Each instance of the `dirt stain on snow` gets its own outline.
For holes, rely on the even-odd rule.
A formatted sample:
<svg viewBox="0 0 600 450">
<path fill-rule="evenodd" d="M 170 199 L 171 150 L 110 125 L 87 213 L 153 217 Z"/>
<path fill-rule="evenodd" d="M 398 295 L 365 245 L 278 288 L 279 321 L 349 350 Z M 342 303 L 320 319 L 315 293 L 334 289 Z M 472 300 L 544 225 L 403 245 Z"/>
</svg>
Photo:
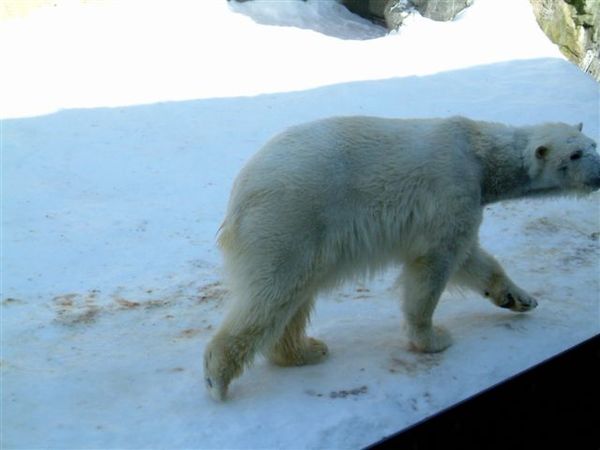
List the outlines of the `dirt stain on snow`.
<svg viewBox="0 0 600 450">
<path fill-rule="evenodd" d="M 524 225 L 524 229 L 527 234 L 535 234 L 539 235 L 544 234 L 555 234 L 559 232 L 565 233 L 570 235 L 577 236 L 586 240 L 598 241 L 600 236 L 600 231 L 589 232 L 589 230 L 586 231 L 584 226 L 565 217 L 541 217 L 529 221 Z"/>
<path fill-rule="evenodd" d="M 156 373 L 165 374 L 176 374 L 181 373 L 186 371 L 187 370 L 183 367 L 177 366 L 178 367 L 166 368 L 156 369 L 155 371 Z"/>
<path fill-rule="evenodd" d="M 409 401 L 410 406 L 412 410 L 416 412 L 424 408 L 430 409 L 429 408 L 430 403 L 431 405 L 431 394 L 427 391 L 425 391 L 422 397 L 411 398 Z"/>
<path fill-rule="evenodd" d="M 388 373 L 402 373 L 412 375 L 416 374 L 420 372 L 427 371 L 441 364 L 442 358 L 441 354 L 420 354 L 418 355 L 411 355 L 408 357 L 402 357 L 396 356 L 392 357 L 388 366 Z"/>
<path fill-rule="evenodd" d="M 197 302 L 202 303 L 212 301 L 216 301 L 220 302 L 226 295 L 228 291 L 222 285 L 221 281 L 216 281 L 204 285 L 199 288 L 197 297 L 196 298 Z"/>
<path fill-rule="evenodd" d="M 103 296 L 99 289 L 93 289 L 83 293 L 73 292 L 57 295 L 51 299 L 51 306 L 55 314 L 55 322 L 65 326 L 74 326 L 84 324 L 93 324 L 101 315 L 112 314 L 128 311 L 146 311 L 154 309 L 169 308 L 175 305 L 179 302 L 188 303 L 190 308 L 213 302 L 215 308 L 219 308 L 228 291 L 222 285 L 220 281 L 216 281 L 194 287 L 192 283 L 180 287 L 175 286 L 173 291 L 164 295 L 156 295 L 155 289 L 144 289 L 137 298 L 132 298 L 123 294 L 124 288 L 118 288 L 113 292 Z M 16 305 L 22 302 L 17 299 L 7 298 L 2 302 L 2 306 Z M 184 336 L 190 337 L 195 334 L 188 330 Z M 210 329 L 211 325 L 202 329 L 203 330 Z M 168 315 L 168 318 L 173 318 L 173 315 Z M 153 298 L 146 298 L 153 294 Z"/>
<path fill-rule="evenodd" d="M 543 217 L 529 221 L 524 227 L 525 233 L 531 235 L 555 235 L 559 240 L 553 239 L 554 243 L 545 247 L 536 246 L 527 249 L 528 254 L 540 259 L 548 259 L 554 262 L 555 267 L 564 272 L 571 272 L 581 267 L 588 267 L 597 263 L 600 246 L 599 238 L 600 232 L 591 232 L 582 228 L 580 224 L 573 222 L 568 219 L 555 217 L 554 218 Z M 556 270 L 545 265 L 530 270 L 540 273 L 545 273 L 551 270 Z"/>
<path fill-rule="evenodd" d="M 132 301 L 121 298 L 117 298 L 115 302 L 125 309 L 134 309 L 140 307 L 141 303 L 140 302 Z"/>
<path fill-rule="evenodd" d="M 596 264 L 598 260 L 598 254 L 600 247 L 597 241 L 593 241 L 590 245 L 583 246 L 581 245 L 574 248 L 570 249 L 569 253 L 561 258 L 561 263 L 566 267 L 571 268 L 575 268 L 583 266 L 588 266 L 592 264 Z"/>
<path fill-rule="evenodd" d="M 145 310 L 163 307 L 169 306 L 171 302 L 170 302 L 168 298 L 162 299 L 144 300 L 146 301 L 131 300 L 124 298 L 120 296 L 114 296 L 114 301 L 118 306 L 117 310 L 131 310 L 140 309 L 140 308 Z"/>
<path fill-rule="evenodd" d="M 52 301 L 56 312 L 56 316 L 55 320 L 62 325 L 72 326 L 82 324 L 89 324 L 95 322 L 100 311 L 100 309 L 96 304 L 97 295 L 101 292 L 97 290 L 91 290 L 86 294 L 82 295 L 75 293 L 70 293 L 61 295 L 54 297 Z"/>
<path fill-rule="evenodd" d="M 190 328 L 184 330 L 180 332 L 179 337 L 184 338 L 192 338 L 202 332 L 202 330 L 197 328 Z"/>
<path fill-rule="evenodd" d="M 313 390 L 306 390 L 305 393 L 310 396 L 321 398 L 325 397 L 333 399 L 344 399 L 353 397 L 357 397 L 368 393 L 368 386 L 364 385 L 359 387 L 348 389 L 343 389 L 329 392 L 328 394 L 317 392 Z"/>
<path fill-rule="evenodd" d="M 348 390 L 333 391 L 329 393 L 329 397 L 334 399 L 337 398 L 344 398 L 366 394 L 368 391 L 368 387 L 366 385 Z"/>
<path fill-rule="evenodd" d="M 546 217 L 542 217 L 529 221 L 524 227 L 526 231 L 531 234 L 552 234 L 556 233 L 562 229 L 570 228 L 570 224 L 563 219 L 559 222 L 554 221 Z"/>
<path fill-rule="evenodd" d="M 368 299 L 372 297 L 372 294 L 371 294 L 369 289 L 365 287 L 361 286 L 360 286 L 356 288 L 356 294 L 354 295 L 354 299 L 360 300 L 361 299 Z"/>
<path fill-rule="evenodd" d="M 22 305 L 26 303 L 25 301 L 17 298 L 9 297 L 2 301 L 2 306 L 11 306 Z"/>
</svg>

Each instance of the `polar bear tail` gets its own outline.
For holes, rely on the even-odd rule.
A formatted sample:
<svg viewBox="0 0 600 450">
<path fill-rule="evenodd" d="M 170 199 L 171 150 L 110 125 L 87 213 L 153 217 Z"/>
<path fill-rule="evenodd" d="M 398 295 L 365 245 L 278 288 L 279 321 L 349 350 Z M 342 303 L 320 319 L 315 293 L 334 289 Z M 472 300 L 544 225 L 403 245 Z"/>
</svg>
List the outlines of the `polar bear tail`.
<svg viewBox="0 0 600 450">
<path fill-rule="evenodd" d="M 226 219 L 219 228 L 218 233 L 217 241 L 219 246 L 222 250 L 230 250 L 233 245 L 233 232 L 232 228 Z"/>
</svg>

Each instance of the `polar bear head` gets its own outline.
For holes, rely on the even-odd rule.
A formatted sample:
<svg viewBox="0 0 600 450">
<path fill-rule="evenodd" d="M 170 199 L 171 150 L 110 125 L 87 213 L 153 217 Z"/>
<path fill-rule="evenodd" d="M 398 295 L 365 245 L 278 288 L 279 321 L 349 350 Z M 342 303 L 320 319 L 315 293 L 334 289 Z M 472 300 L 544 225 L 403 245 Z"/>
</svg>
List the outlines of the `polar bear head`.
<svg viewBox="0 0 600 450">
<path fill-rule="evenodd" d="M 529 144 L 526 150 L 528 163 L 528 170 L 531 181 L 531 191 L 542 194 L 577 193 L 588 193 L 600 189 L 600 156 L 596 150 L 596 143 L 582 133 L 582 124 L 573 126 L 562 123 L 552 123 L 535 126 L 530 128 Z"/>
</svg>

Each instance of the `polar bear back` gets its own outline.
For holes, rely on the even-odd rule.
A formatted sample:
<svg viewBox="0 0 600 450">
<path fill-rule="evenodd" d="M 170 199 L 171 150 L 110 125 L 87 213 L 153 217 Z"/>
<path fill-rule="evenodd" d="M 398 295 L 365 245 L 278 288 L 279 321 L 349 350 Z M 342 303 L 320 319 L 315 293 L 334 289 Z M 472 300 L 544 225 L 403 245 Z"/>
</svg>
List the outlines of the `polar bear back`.
<svg viewBox="0 0 600 450">
<path fill-rule="evenodd" d="M 382 182 L 376 181 L 385 175 L 396 175 L 392 178 L 402 178 L 419 171 L 419 176 L 436 177 L 447 173 L 447 166 L 432 174 L 436 162 L 450 162 L 441 158 L 450 156 L 458 162 L 467 152 L 467 143 L 464 136 L 456 136 L 453 142 L 449 142 L 448 129 L 452 127 L 445 119 L 415 119 L 407 120 L 370 117 L 340 117 L 322 120 L 293 127 L 273 138 L 251 159 L 238 178 L 244 185 L 245 190 L 252 190 L 251 183 L 260 189 L 272 184 L 275 173 L 279 181 L 289 183 L 289 187 L 298 185 L 305 189 L 316 184 L 321 192 L 323 187 L 332 188 L 354 186 L 366 189 Z M 462 139 L 463 152 L 455 144 Z M 445 152 L 451 147 L 451 156 Z M 322 179 L 327 176 L 327 183 Z M 458 128 L 454 133 L 459 134 Z"/>
<path fill-rule="evenodd" d="M 245 203 L 253 197 L 272 193 L 292 197 L 295 193 L 312 201 L 301 201 L 302 208 L 335 210 L 341 207 L 372 207 L 378 203 L 382 205 L 403 203 L 418 189 L 439 187 L 445 191 L 449 188 L 463 186 L 467 183 L 472 195 L 478 195 L 477 188 L 468 182 L 480 185 L 478 165 L 473 162 L 476 157 L 469 146 L 466 128 L 462 129 L 454 122 L 442 119 L 418 119 L 406 120 L 369 117 L 341 117 L 318 121 L 290 128 L 267 143 L 250 161 L 238 176 L 232 194 L 232 205 Z"/>
</svg>

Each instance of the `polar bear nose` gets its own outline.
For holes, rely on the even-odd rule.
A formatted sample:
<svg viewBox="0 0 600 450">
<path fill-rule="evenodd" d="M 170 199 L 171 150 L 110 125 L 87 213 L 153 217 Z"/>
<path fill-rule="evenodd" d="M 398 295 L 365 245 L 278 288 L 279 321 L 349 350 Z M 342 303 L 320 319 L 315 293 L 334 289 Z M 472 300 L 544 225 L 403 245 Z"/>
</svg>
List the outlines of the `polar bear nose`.
<svg viewBox="0 0 600 450">
<path fill-rule="evenodd" d="M 596 190 L 600 189 L 600 175 L 596 175 L 598 176 L 593 177 L 588 184 L 590 184 L 588 185 Z"/>
</svg>

